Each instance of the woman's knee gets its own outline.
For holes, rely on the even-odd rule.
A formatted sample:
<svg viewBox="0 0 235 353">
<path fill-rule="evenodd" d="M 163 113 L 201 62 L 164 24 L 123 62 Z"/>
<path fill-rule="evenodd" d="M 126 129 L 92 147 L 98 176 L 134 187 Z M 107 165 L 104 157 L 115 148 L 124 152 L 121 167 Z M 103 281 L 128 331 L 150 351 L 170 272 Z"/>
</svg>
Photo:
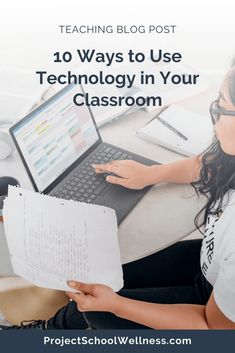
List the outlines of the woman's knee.
<svg viewBox="0 0 235 353">
<path fill-rule="evenodd" d="M 83 313 L 88 325 L 91 329 L 146 329 L 148 328 L 144 326 L 129 320 L 123 319 L 118 317 L 113 314 L 106 312 L 85 312 L 87 313 Z"/>
<path fill-rule="evenodd" d="M 115 315 L 107 312 L 84 312 L 83 315 L 88 325 L 91 329 L 105 329 L 112 328 L 110 326 L 113 321 L 115 317 Z"/>
</svg>

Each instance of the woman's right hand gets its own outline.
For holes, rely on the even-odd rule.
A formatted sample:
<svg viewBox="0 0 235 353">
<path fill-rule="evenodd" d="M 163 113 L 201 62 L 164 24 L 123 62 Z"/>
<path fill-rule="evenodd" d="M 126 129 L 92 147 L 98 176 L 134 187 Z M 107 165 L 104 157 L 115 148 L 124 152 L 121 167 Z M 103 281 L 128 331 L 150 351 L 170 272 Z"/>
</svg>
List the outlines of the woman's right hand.
<svg viewBox="0 0 235 353">
<path fill-rule="evenodd" d="M 96 173 L 111 173 L 115 175 L 108 175 L 106 178 L 107 182 L 120 185 L 130 189 L 134 189 L 139 190 L 149 185 L 152 185 L 151 178 L 152 180 L 152 171 L 151 166 L 147 166 L 132 160 L 119 160 L 104 164 L 94 164 L 92 165 Z"/>
</svg>

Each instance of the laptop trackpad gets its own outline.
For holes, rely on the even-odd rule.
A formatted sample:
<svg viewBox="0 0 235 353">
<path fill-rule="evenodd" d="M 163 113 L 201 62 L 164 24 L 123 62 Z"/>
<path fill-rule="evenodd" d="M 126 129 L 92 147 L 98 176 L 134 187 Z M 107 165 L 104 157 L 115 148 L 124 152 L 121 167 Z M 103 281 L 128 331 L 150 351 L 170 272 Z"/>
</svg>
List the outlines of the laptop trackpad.
<svg viewBox="0 0 235 353">
<path fill-rule="evenodd" d="M 146 191 L 140 190 L 131 190 L 118 185 L 109 185 L 104 191 L 104 193 L 100 196 L 109 206 L 110 207 L 114 207 L 118 205 L 120 207 L 129 208 L 131 204 L 133 207 L 136 203 L 143 195 Z"/>
<path fill-rule="evenodd" d="M 97 197 L 96 203 L 105 206 L 115 209 L 118 223 L 119 225 L 122 221 L 141 199 L 144 195 L 151 187 L 147 187 L 141 190 L 133 190 L 127 189 L 121 186 L 109 184 L 105 189 L 102 194 Z"/>
</svg>

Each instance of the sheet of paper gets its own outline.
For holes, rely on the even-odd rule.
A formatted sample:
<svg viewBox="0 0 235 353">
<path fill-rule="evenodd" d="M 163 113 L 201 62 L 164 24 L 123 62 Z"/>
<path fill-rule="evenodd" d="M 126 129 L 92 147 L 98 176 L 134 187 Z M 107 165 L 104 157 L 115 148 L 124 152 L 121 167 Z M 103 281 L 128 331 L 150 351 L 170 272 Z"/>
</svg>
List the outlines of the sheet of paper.
<svg viewBox="0 0 235 353">
<path fill-rule="evenodd" d="M 10 186 L 8 196 L 3 211 L 5 228 L 12 264 L 15 272 L 38 286 L 63 290 L 68 290 L 67 281 L 72 279 L 89 283 L 100 283 L 108 285 L 117 291 L 123 286 L 122 270 L 117 235 L 117 223 L 115 211 L 109 208 L 67 200 L 58 199 Z"/>
</svg>

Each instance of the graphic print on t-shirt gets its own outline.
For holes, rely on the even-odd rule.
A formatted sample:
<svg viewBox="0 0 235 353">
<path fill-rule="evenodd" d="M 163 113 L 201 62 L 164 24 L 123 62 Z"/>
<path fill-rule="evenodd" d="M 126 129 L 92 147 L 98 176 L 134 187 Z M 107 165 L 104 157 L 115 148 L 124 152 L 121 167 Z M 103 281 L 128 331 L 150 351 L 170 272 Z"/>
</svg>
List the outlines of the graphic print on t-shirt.
<svg viewBox="0 0 235 353">
<path fill-rule="evenodd" d="M 216 224 L 218 221 L 221 214 L 221 211 L 214 215 L 210 214 L 207 218 L 206 226 L 204 231 L 204 235 L 202 243 L 200 258 L 201 256 L 201 269 L 204 276 L 206 277 L 211 264 L 213 259 L 214 249 L 214 233 Z"/>
</svg>

